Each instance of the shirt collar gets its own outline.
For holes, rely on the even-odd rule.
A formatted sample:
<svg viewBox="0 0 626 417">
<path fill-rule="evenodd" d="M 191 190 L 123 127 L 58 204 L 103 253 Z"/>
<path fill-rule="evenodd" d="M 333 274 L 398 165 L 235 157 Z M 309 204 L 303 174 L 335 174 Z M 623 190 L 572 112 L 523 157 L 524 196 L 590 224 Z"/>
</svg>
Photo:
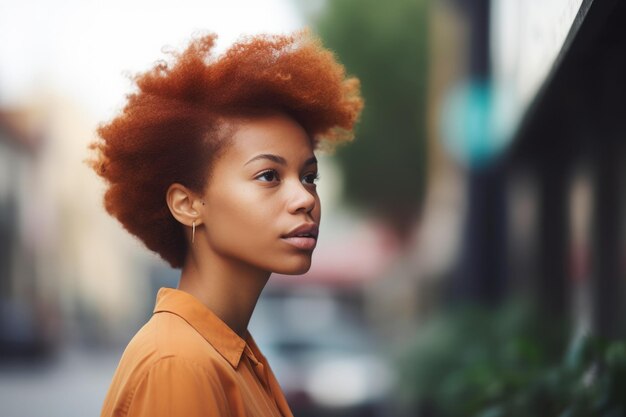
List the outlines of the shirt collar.
<svg viewBox="0 0 626 417">
<path fill-rule="evenodd" d="M 178 315 L 188 323 L 210 343 L 217 351 L 222 356 L 235 368 L 237 368 L 246 345 L 246 341 L 237 334 L 206 306 L 191 294 L 178 289 L 162 287 L 158 292 L 155 307 L 153 313 L 168 312 Z M 249 332 L 247 338 L 251 338 Z"/>
</svg>

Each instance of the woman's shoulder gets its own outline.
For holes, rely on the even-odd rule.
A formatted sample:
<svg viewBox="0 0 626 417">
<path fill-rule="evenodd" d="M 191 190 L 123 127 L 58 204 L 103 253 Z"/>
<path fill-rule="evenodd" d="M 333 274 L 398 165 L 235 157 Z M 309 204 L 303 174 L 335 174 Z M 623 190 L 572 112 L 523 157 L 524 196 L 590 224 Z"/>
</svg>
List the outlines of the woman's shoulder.
<svg viewBox="0 0 626 417">
<path fill-rule="evenodd" d="M 149 393 L 156 390 L 163 395 L 176 387 L 211 392 L 215 395 L 222 395 L 219 389 L 223 380 L 231 378 L 224 371 L 229 372 L 228 364 L 221 357 L 184 319 L 172 313 L 159 313 L 153 315 L 149 321 L 135 334 L 124 351 L 114 375 L 103 406 L 102 416 L 125 415 L 131 405 L 146 402 L 138 398 L 138 392 L 142 392 L 150 398 L 144 391 Z"/>
<path fill-rule="evenodd" d="M 122 361 L 141 364 L 147 369 L 166 358 L 176 358 L 183 361 L 194 363 L 199 366 L 213 369 L 220 366 L 223 359 L 208 341 L 183 318 L 173 313 L 167 312 L 154 313 L 150 319 L 133 337 L 126 348 L 122 357 Z"/>
</svg>

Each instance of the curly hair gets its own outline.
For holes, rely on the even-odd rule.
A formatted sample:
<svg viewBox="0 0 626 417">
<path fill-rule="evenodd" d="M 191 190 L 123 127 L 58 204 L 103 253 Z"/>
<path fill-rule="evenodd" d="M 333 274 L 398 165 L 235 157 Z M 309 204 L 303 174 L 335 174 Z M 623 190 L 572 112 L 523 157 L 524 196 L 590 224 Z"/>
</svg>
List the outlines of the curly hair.
<svg viewBox="0 0 626 417">
<path fill-rule="evenodd" d="M 212 52 L 217 35 L 210 34 L 192 40 L 182 53 L 172 53 L 173 62 L 159 61 L 149 70 L 134 77 L 136 91 L 128 95 L 126 103 L 121 112 L 109 122 L 97 127 L 98 139 L 88 146 L 95 154 L 87 163 L 108 183 L 104 197 L 104 208 L 122 224 L 124 228 L 175 268 L 181 268 L 188 249 L 183 227 L 170 213 L 165 197 L 168 187 L 176 181 L 199 193 L 209 179 L 211 164 L 219 154 L 233 129 L 224 129 L 224 123 L 231 118 L 269 111 L 282 112 L 294 118 L 310 136 L 315 148 L 351 140 L 353 128 L 363 106 L 358 79 L 345 76 L 344 67 L 336 61 L 332 52 L 323 48 L 319 40 L 306 30 L 290 35 L 261 35 L 243 38 L 217 58 Z"/>
</svg>

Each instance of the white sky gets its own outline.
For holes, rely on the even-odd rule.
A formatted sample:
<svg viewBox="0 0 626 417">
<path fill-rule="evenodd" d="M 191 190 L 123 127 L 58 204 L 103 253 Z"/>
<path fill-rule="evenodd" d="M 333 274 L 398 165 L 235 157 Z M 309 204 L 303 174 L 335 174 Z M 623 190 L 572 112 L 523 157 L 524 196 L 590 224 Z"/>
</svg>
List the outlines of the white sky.
<svg viewBox="0 0 626 417">
<path fill-rule="evenodd" d="M 0 106 L 18 105 L 26 97 L 50 90 L 74 100 L 96 119 L 108 118 L 123 104 L 124 96 L 130 89 L 130 83 L 126 75 L 145 70 L 156 60 L 165 58 L 161 48 L 168 46 L 180 49 L 194 33 L 211 31 L 219 34 L 218 47 L 220 51 L 244 34 L 267 33 L 286 33 L 303 27 L 304 21 L 290 0 L 179 0 L 175 2 L 160 0 L 107 1 L 81 0 L 50 1 L 46 0 L 0 0 Z"/>
</svg>

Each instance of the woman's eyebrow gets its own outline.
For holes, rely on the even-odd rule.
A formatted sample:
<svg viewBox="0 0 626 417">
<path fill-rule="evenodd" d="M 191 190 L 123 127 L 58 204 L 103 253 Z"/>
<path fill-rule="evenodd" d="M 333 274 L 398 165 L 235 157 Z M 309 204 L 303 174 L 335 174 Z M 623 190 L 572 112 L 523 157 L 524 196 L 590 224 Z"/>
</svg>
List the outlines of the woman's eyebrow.
<svg viewBox="0 0 626 417">
<path fill-rule="evenodd" d="M 304 166 L 313 165 L 313 164 L 317 164 L 318 162 L 315 156 L 313 156 L 305 161 Z"/>
<path fill-rule="evenodd" d="M 244 166 L 254 161 L 262 159 L 266 159 L 282 165 L 287 165 L 286 159 L 278 155 L 270 154 L 261 154 L 252 158 L 245 163 Z M 315 156 L 313 156 L 305 161 L 304 166 L 306 166 L 318 163 L 318 162 Z"/>
<path fill-rule="evenodd" d="M 256 160 L 265 159 L 270 160 L 277 163 L 282 165 L 286 165 L 287 164 L 286 159 L 282 157 L 277 155 L 269 154 L 261 154 L 252 158 L 243 165 L 246 165 Z"/>
</svg>

